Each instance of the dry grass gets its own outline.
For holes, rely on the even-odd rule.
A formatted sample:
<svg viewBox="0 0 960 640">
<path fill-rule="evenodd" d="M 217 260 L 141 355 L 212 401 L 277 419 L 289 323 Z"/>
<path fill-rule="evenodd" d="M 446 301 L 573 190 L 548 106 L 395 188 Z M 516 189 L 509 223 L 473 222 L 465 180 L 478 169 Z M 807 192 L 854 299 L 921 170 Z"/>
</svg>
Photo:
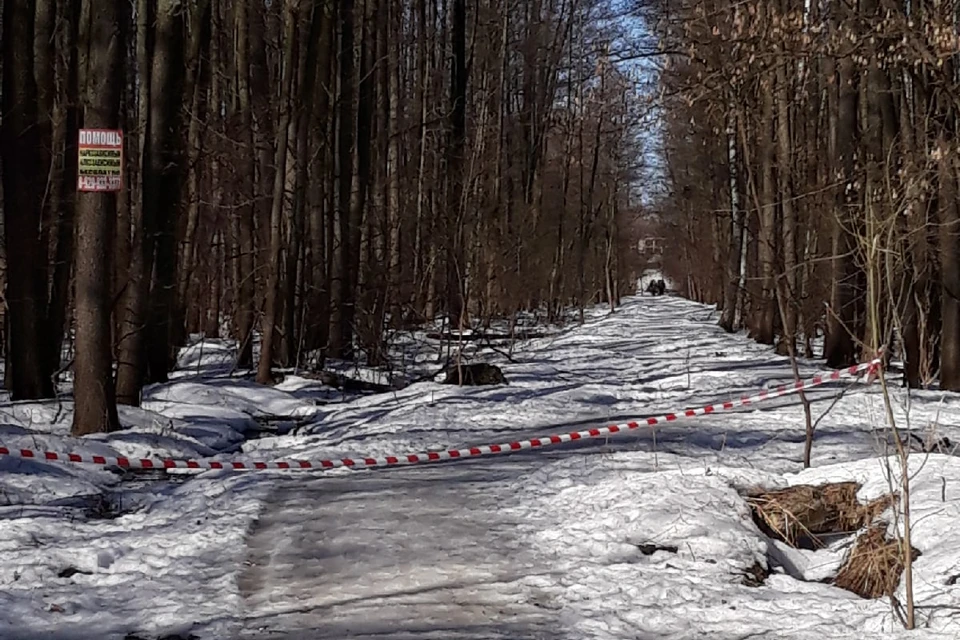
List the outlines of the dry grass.
<svg viewBox="0 0 960 640">
<path fill-rule="evenodd" d="M 892 595 L 899 583 L 904 566 L 903 542 L 886 536 L 887 524 L 877 524 L 858 537 L 845 562 L 834 580 L 835 585 L 865 598 L 872 599 Z M 920 555 L 916 549 L 910 548 L 914 559 Z"/>
<path fill-rule="evenodd" d="M 841 482 L 818 486 L 808 485 L 799 485 L 776 491 L 754 493 L 747 498 L 757 524 L 769 534 L 779 538 L 794 547 L 816 549 L 825 546 L 816 534 L 837 533 L 851 533 L 869 524 L 897 500 L 895 496 L 887 495 L 865 504 L 860 504 L 856 497 L 861 485 L 855 482 Z"/>
</svg>

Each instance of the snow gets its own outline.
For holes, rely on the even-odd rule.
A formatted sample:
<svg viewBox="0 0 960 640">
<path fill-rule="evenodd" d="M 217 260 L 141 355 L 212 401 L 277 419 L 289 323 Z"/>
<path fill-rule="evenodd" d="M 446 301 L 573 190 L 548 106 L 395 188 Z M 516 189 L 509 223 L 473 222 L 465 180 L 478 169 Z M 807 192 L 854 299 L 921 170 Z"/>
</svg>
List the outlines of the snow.
<svg viewBox="0 0 960 640">
<path fill-rule="evenodd" d="M 803 551 L 770 540 L 754 523 L 742 494 L 755 488 L 856 480 L 863 502 L 900 486 L 878 387 L 843 382 L 809 392 L 818 426 L 811 469 L 802 470 L 804 415 L 797 396 L 615 437 L 478 460 L 381 471 L 206 473 L 167 479 L 136 479 L 103 469 L 0 457 L 0 638 L 154 638 L 176 633 L 204 638 L 632 638 L 790 639 L 953 638 L 960 635 L 960 531 L 960 459 L 947 452 L 910 457 L 912 544 L 923 553 L 913 564 L 919 631 L 903 632 L 887 600 L 866 600 L 828 584 L 853 542 L 850 536 L 818 551 Z M 71 402 L 11 403 L 0 407 L 0 442 L 5 446 L 115 455 L 265 459 L 375 456 L 490 443 L 587 428 L 715 402 L 793 380 L 789 363 L 768 348 L 717 328 L 715 310 L 671 296 L 630 298 L 615 312 L 592 308 L 583 326 L 545 327 L 520 319 L 543 336 L 506 346 L 470 341 L 466 348 L 503 368 L 508 385 L 472 388 L 441 385 L 429 379 L 458 345 L 442 345 L 422 330 L 395 333 L 393 367 L 389 372 L 331 362 L 334 371 L 368 381 L 421 380 L 391 393 L 352 395 L 327 387 L 299 371 L 272 387 L 257 386 L 246 372 L 234 371 L 236 344 L 198 338 L 182 352 L 172 381 L 145 389 L 143 408 L 122 410 L 123 431 L 78 439 L 70 436 Z M 910 393 L 891 384 L 896 419 L 923 439 L 960 439 L 960 398 L 932 391 Z M 762 585 L 750 587 L 744 576 L 773 557 L 780 559 Z M 800 361 L 802 377 L 820 371 L 821 362 Z M 887 513 L 891 533 L 900 525 Z"/>
<path fill-rule="evenodd" d="M 178 487 L 122 495 L 129 503 L 122 506 L 133 511 L 110 520 L 37 511 L 10 516 L 0 514 L 0 552 L 6 558 L 0 570 L 0 637 L 121 638 L 133 631 L 151 637 L 168 634 L 202 623 L 211 637 L 226 637 L 221 634 L 231 626 L 223 621 L 224 612 L 243 608 L 237 584 L 246 528 L 258 512 L 267 485 L 252 476 L 225 476 L 212 473 Z M 76 635 L 77 628 L 90 635 Z M 67 576 L 66 569 L 79 571 Z"/>
<path fill-rule="evenodd" d="M 281 389 L 260 386 L 249 379 L 228 378 L 215 378 L 181 379 L 162 385 L 155 385 L 145 389 L 144 394 L 148 406 L 156 404 L 165 408 L 174 403 L 206 407 L 216 407 L 222 410 L 234 410 L 255 417 L 309 418 L 318 414 L 318 408 L 314 403 L 293 397 Z M 186 409 L 182 409 L 181 414 L 186 413 Z"/>
</svg>

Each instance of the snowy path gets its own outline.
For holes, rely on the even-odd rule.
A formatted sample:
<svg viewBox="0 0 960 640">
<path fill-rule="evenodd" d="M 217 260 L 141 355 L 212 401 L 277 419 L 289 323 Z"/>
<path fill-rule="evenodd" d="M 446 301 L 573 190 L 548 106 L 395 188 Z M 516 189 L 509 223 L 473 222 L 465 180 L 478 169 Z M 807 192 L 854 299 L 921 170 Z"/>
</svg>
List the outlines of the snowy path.
<svg viewBox="0 0 960 640">
<path fill-rule="evenodd" d="M 522 467 L 515 461 L 486 461 L 457 467 L 408 469 L 366 476 L 362 480 L 347 478 L 292 479 L 281 481 L 249 539 L 248 566 L 240 578 L 241 591 L 251 609 L 243 638 L 277 638 L 306 633 L 315 638 L 429 638 L 456 640 L 495 638 L 558 639 L 566 637 L 557 610 L 560 606 L 525 583 L 524 578 L 550 572 L 550 558 L 523 543 L 521 532 L 530 525 L 499 508 L 511 498 L 504 490 Z"/>
<path fill-rule="evenodd" d="M 858 481 L 862 502 L 889 492 L 883 457 L 887 441 L 877 388 L 834 383 L 811 392 L 818 424 L 812 470 L 801 470 L 805 420 L 795 397 L 783 398 L 742 411 L 712 414 L 617 436 L 502 456 L 379 471 L 208 473 L 145 498 L 123 493 L 124 512 L 104 519 L 77 517 L 62 501 L 98 495 L 116 480 L 100 470 L 0 458 L 0 527 L 0 638 L 68 640 L 181 637 L 224 640 L 290 638 L 408 640 L 554 639 L 563 640 L 781 640 L 954 639 L 960 635 L 960 456 L 912 457 L 913 545 L 922 552 L 913 569 L 921 631 L 903 633 L 885 599 L 867 600 L 820 581 L 835 574 L 847 547 L 793 553 L 791 574 L 777 569 L 759 585 L 744 576 L 766 564 L 771 541 L 753 524 L 743 490 L 830 481 Z M 464 389 L 425 382 L 394 392 L 316 406 L 310 399 L 317 383 L 299 379 L 268 389 L 240 379 L 185 377 L 150 391 L 155 414 L 141 411 L 125 418 L 135 429 L 81 441 L 66 436 L 69 424 L 54 405 L 14 405 L 0 428 L 3 444 L 118 455 L 232 455 L 238 446 L 247 460 L 379 456 L 494 443 L 596 426 L 708 404 L 793 380 L 789 363 L 766 347 L 718 329 L 713 310 L 679 298 L 629 298 L 616 313 L 592 309 L 585 324 L 549 337 L 519 343 L 511 361 L 495 355 L 510 384 Z M 894 390 L 899 424 L 960 443 L 960 402 L 951 394 Z M 306 425 L 293 435 L 246 440 L 242 433 L 272 415 Z M 803 362 L 804 378 L 822 369 L 821 362 Z"/>
<path fill-rule="evenodd" d="M 795 398 L 784 398 L 742 413 L 712 415 L 603 441 L 579 442 L 553 449 L 439 465 L 323 476 L 298 476 L 279 479 L 248 539 L 247 564 L 238 583 L 247 608 L 242 637 L 517 639 L 777 638 L 811 640 L 825 636 L 850 639 L 897 633 L 887 604 L 777 573 L 759 588 L 744 584 L 744 576 L 755 563 L 766 564 L 767 539 L 754 527 L 739 490 L 759 484 L 776 484 L 800 470 L 804 419 Z M 467 389 L 426 384 L 336 407 L 300 436 L 252 441 L 245 448 L 262 456 L 309 457 L 400 454 L 434 447 L 492 443 L 706 404 L 793 379 L 788 363 L 765 347 L 722 332 L 704 307 L 674 298 L 638 298 L 618 310 L 556 337 L 530 342 L 505 369 L 509 386 Z M 876 405 L 862 388 L 842 400 L 820 427 L 813 458 L 822 475 L 870 479 L 868 494 L 885 488 L 877 464 Z M 838 386 L 816 390 L 815 416 L 826 409 Z M 937 473 L 953 473 L 952 457 L 936 465 Z M 835 559 L 810 557 L 816 572 Z M 823 366 L 812 361 L 801 366 L 804 377 Z M 816 471 L 790 481 L 817 481 Z M 675 549 L 649 553 L 650 544 Z M 931 581 L 931 598 L 941 596 Z"/>
</svg>

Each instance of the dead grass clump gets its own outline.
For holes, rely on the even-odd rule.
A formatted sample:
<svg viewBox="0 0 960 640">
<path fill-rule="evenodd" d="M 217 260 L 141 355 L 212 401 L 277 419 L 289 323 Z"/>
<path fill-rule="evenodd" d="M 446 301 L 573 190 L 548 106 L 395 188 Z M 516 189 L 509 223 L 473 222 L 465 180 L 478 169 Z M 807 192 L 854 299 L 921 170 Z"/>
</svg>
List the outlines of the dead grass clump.
<svg viewBox="0 0 960 640">
<path fill-rule="evenodd" d="M 868 526 L 884 512 L 889 508 L 896 505 L 898 497 L 896 494 L 888 494 L 879 497 L 865 504 L 860 506 L 855 520 L 851 521 L 849 529 L 853 530 Z"/>
<path fill-rule="evenodd" d="M 818 549 L 824 546 L 817 534 L 851 533 L 869 524 L 896 500 L 891 494 L 865 504 L 860 504 L 856 497 L 861 485 L 855 482 L 841 482 L 818 486 L 808 485 L 799 485 L 776 491 L 760 492 L 748 496 L 747 500 L 751 507 L 755 522 L 767 534 L 782 540 L 796 548 Z"/>
<path fill-rule="evenodd" d="M 898 584 L 904 568 L 903 541 L 887 537 L 887 524 L 879 524 L 871 527 L 857 539 L 846 560 L 834 580 L 835 585 L 869 600 L 892 595 Z M 914 560 L 920 555 L 919 551 L 911 547 L 911 553 Z"/>
</svg>

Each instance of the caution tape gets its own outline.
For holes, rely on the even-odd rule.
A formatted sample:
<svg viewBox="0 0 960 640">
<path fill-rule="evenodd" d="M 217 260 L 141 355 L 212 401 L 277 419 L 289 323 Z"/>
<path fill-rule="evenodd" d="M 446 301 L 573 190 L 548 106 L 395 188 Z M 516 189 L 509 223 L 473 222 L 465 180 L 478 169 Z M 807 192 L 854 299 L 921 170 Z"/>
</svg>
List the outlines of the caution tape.
<svg viewBox="0 0 960 640">
<path fill-rule="evenodd" d="M 761 390 L 755 394 L 724 402 L 608 426 L 517 441 L 436 452 L 416 453 L 396 456 L 306 460 L 249 461 L 239 460 L 227 461 L 207 460 L 115 457 L 0 447 L 0 455 L 65 463 L 88 464 L 138 470 L 173 469 L 282 470 L 325 470 L 337 468 L 368 468 L 406 466 L 424 463 L 467 459 L 547 447 L 576 441 L 606 437 L 617 434 L 745 407 L 820 386 L 826 383 L 856 377 L 865 372 L 871 376 L 881 367 L 881 358 L 843 369 L 823 373 L 794 383 Z"/>
</svg>

